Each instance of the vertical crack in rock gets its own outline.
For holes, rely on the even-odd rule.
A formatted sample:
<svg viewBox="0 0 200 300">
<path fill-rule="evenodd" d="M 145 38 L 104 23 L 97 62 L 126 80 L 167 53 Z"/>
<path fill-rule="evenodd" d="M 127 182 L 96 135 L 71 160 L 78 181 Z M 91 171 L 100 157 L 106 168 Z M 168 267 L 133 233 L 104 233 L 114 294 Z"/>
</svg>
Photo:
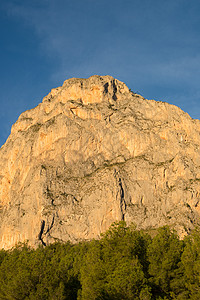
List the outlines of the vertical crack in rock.
<svg viewBox="0 0 200 300">
<path fill-rule="evenodd" d="M 121 177 L 119 177 L 119 173 L 115 170 L 114 171 L 114 176 L 116 179 L 117 184 L 118 188 L 117 194 L 116 195 L 116 199 L 119 200 L 120 204 L 121 218 L 123 221 L 124 219 L 124 217 L 126 209 L 125 195 L 123 186 Z"/>
<path fill-rule="evenodd" d="M 44 231 L 45 226 L 45 222 L 43 219 L 41 222 L 41 228 L 39 233 L 38 238 L 42 243 L 43 246 L 46 246 L 46 244 L 43 240 L 42 236 Z"/>
<path fill-rule="evenodd" d="M 113 100 L 117 101 L 115 100 L 117 100 L 116 92 L 117 94 L 117 87 L 114 79 L 112 83 L 113 87 L 113 98 L 112 96 Z"/>
<path fill-rule="evenodd" d="M 55 215 L 53 215 L 52 221 L 50 227 L 49 225 L 46 231 L 45 235 L 53 228 L 55 217 Z"/>
<path fill-rule="evenodd" d="M 118 182 L 120 189 L 120 207 L 122 214 L 122 220 L 124 220 L 124 216 L 126 208 L 126 203 L 124 197 L 124 189 L 123 187 L 121 178 L 119 176 Z"/>
<path fill-rule="evenodd" d="M 109 83 L 107 82 L 104 86 L 104 90 L 106 94 L 108 93 L 108 89 Z"/>
<path fill-rule="evenodd" d="M 53 227 L 55 219 L 55 215 L 54 214 L 50 225 L 49 227 L 49 224 L 45 233 L 45 224 L 46 224 L 45 220 L 42 220 L 41 223 L 41 228 L 39 233 L 38 238 L 41 242 L 43 246 L 46 246 L 46 242 L 44 242 L 44 236 L 46 236 L 50 231 Z"/>
</svg>

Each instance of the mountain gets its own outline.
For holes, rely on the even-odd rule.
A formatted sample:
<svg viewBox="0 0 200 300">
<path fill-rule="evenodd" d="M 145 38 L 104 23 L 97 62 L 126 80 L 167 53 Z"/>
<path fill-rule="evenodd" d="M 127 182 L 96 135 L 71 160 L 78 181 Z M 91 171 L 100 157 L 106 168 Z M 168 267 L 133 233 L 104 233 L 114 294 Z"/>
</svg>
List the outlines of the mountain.
<svg viewBox="0 0 200 300">
<path fill-rule="evenodd" d="M 180 236 L 184 236 L 195 226 L 199 226 L 200 202 L 200 121 L 193 119 L 179 108 L 168 103 L 145 99 L 141 96 L 130 91 L 126 85 L 110 76 L 95 76 L 85 79 L 72 78 L 65 81 L 62 87 L 54 88 L 37 107 L 23 113 L 12 127 L 10 136 L 0 150 L 0 248 L 9 249 L 18 242 L 28 241 L 31 246 L 36 247 L 41 244 L 46 245 L 55 241 L 77 241 L 97 238 L 115 221 L 125 220 L 128 225 L 133 222 L 138 228 L 151 229 L 167 224 L 175 228 Z"/>
</svg>

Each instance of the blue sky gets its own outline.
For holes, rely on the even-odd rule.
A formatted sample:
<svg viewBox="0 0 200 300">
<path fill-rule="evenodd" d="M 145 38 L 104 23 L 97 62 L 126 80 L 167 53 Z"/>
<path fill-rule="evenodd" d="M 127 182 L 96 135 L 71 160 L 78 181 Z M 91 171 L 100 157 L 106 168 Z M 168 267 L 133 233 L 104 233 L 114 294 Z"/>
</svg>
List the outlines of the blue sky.
<svg viewBox="0 0 200 300">
<path fill-rule="evenodd" d="M 52 88 L 62 85 L 63 81 L 72 77 L 79 77 L 86 78 L 94 74 L 103 75 L 111 75 L 124 82 L 135 92 L 142 94 L 145 98 L 165 101 L 177 105 L 187 112 L 194 118 L 200 118 L 200 0 L 75 0 L 0 0 L 0 36 L 1 40 L 0 55 L 0 64 L 1 68 L 0 77 L 1 87 L 0 108 L 0 146 L 4 143 L 10 133 L 11 126 L 22 112 L 37 105 Z"/>
</svg>

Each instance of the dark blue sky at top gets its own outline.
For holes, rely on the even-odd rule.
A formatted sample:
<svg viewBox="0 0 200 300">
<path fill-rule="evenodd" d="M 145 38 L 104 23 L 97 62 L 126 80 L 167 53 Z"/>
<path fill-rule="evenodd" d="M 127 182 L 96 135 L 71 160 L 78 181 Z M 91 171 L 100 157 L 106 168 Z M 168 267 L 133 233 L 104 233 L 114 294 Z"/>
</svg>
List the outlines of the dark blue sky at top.
<svg viewBox="0 0 200 300">
<path fill-rule="evenodd" d="M 39 0 L 0 0 L 0 36 L 1 40 L 0 55 L 0 64 L 1 68 L 0 77 L 1 90 L 0 105 L 0 146 L 4 143 L 10 133 L 11 126 L 23 111 L 30 109 L 37 105 L 52 88 L 62 85 L 63 81 L 72 77 L 79 77 L 86 78 L 94 74 L 103 75 L 110 75 L 126 83 L 129 88 L 135 92 L 142 94 L 145 98 L 165 101 L 180 107 L 194 118 L 200 118 L 200 0 L 105 0 Z"/>
</svg>

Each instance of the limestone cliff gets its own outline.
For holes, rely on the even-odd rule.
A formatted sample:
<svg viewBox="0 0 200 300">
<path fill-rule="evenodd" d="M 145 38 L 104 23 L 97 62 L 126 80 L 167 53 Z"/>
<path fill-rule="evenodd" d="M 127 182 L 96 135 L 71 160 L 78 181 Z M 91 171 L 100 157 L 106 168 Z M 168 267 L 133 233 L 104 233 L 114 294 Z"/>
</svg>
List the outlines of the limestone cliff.
<svg viewBox="0 0 200 300">
<path fill-rule="evenodd" d="M 166 103 L 146 99 L 130 91 L 125 84 L 109 76 L 93 76 L 87 79 L 70 79 L 65 81 L 63 86 L 52 90 L 37 107 L 21 114 L 17 122 L 13 125 L 10 136 L 0 150 L 0 247 L 9 248 L 21 241 L 29 240 L 30 245 L 37 247 L 41 243 L 45 245 L 57 240 L 74 242 L 83 239 L 97 238 L 103 232 L 115 221 L 124 220 L 129 224 L 133 221 L 140 228 L 155 228 L 164 224 L 168 224 L 176 228 L 181 236 L 199 223 L 200 205 L 200 121 L 192 118 L 177 107 Z"/>
</svg>

